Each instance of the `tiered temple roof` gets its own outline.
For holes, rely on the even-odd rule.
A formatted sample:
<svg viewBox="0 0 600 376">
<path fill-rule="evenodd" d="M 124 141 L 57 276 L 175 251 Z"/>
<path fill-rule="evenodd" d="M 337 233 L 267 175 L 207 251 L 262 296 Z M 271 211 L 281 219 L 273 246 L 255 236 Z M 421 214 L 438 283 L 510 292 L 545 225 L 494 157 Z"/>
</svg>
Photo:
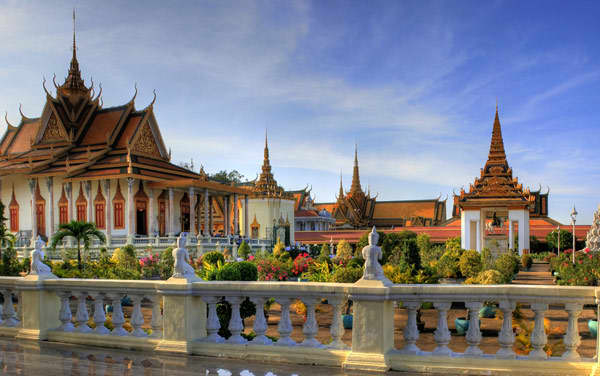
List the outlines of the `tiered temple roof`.
<svg viewBox="0 0 600 376">
<path fill-rule="evenodd" d="M 496 110 L 488 159 L 480 173 L 480 177 L 475 179 L 474 183 L 470 185 L 468 193 L 462 189 L 456 203 L 462 208 L 489 206 L 518 207 L 531 207 L 535 202 L 535 196 L 531 194 L 528 188 L 524 189 L 516 177 L 513 179 L 512 170 L 508 164 L 504 148 L 500 122 L 498 114 L 498 108 Z"/>
<path fill-rule="evenodd" d="M 265 137 L 264 158 L 262 167 L 262 171 L 259 177 L 251 188 L 252 193 L 250 197 L 257 198 L 271 198 L 290 199 L 294 199 L 292 195 L 279 186 L 272 173 L 269 157 L 268 140 L 266 132 Z"/>
</svg>

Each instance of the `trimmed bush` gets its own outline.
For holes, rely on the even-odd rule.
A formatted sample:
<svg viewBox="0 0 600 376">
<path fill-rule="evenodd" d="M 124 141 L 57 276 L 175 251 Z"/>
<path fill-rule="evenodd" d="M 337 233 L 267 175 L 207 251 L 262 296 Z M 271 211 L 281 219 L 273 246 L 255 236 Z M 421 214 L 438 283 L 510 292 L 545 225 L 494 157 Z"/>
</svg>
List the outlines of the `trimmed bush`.
<svg viewBox="0 0 600 376">
<path fill-rule="evenodd" d="M 527 270 L 531 268 L 533 261 L 533 259 L 531 255 L 529 254 L 523 254 L 521 257 L 521 265 L 524 269 L 528 269 Z"/>
<path fill-rule="evenodd" d="M 487 270 L 480 272 L 477 276 L 469 278 L 465 281 L 465 284 L 482 284 L 486 285 L 495 284 L 500 284 L 504 283 L 505 279 L 503 275 L 499 271 L 491 269 L 492 270 Z"/>
<path fill-rule="evenodd" d="M 401 240 L 399 245 L 394 248 L 388 260 L 391 264 L 400 265 L 404 264 L 412 266 L 415 271 L 420 269 L 421 265 L 420 261 L 421 261 L 417 244 L 416 239 L 412 238 Z"/>
<path fill-rule="evenodd" d="M 330 249 L 327 243 L 324 243 L 321 247 L 320 252 L 320 256 L 324 256 L 329 257 L 330 253 Z"/>
<path fill-rule="evenodd" d="M 507 282 L 511 280 L 518 269 L 519 261 L 510 253 L 504 253 L 498 257 L 495 263 L 495 269 L 501 273 Z"/>
<path fill-rule="evenodd" d="M 493 257 L 489 248 L 483 248 L 480 256 L 482 265 L 482 270 L 486 270 L 493 269 L 494 267 L 494 261 Z"/>
<path fill-rule="evenodd" d="M 394 232 L 386 234 L 381 246 L 382 250 L 382 264 L 386 264 L 396 248 L 399 247 L 402 249 L 409 246 L 404 245 L 408 242 L 412 241 L 416 250 L 417 258 L 418 256 L 418 248 L 416 242 L 417 234 L 414 232 L 405 230 L 400 232 Z M 411 264 L 412 263 L 407 260 L 407 263 Z M 418 262 L 420 264 L 420 257 Z"/>
<path fill-rule="evenodd" d="M 221 264 L 225 263 L 225 259 L 222 253 L 217 251 L 213 251 L 207 253 L 202 256 L 202 261 L 212 265 L 217 266 L 220 260 Z"/>
<path fill-rule="evenodd" d="M 110 260 L 119 267 L 128 268 L 138 268 L 138 261 L 135 252 L 135 248 L 131 245 L 127 245 L 123 247 L 115 249 L 115 250 Z"/>
<path fill-rule="evenodd" d="M 169 247 L 160 253 L 159 262 L 160 276 L 163 281 L 169 278 L 173 275 L 174 259 L 172 253 L 173 248 Z"/>
<path fill-rule="evenodd" d="M 446 250 L 440 259 L 436 266 L 439 275 L 444 278 L 458 278 L 462 277 L 460 270 L 459 264 L 460 258 L 462 254 L 462 249 L 458 248 L 451 248 Z"/>
<path fill-rule="evenodd" d="M 242 262 L 234 262 L 225 264 L 221 269 L 217 269 L 214 273 L 210 273 L 208 277 L 209 280 L 227 281 L 254 281 L 258 280 L 258 271 L 256 265 L 250 262 L 244 261 Z"/>
<path fill-rule="evenodd" d="M 354 283 L 359 280 L 363 276 L 363 272 L 361 268 L 351 267 L 340 267 L 335 270 L 333 277 L 333 282 L 340 283 Z"/>
<path fill-rule="evenodd" d="M 336 261 L 349 261 L 353 256 L 353 251 L 351 246 L 346 240 L 342 240 L 338 243 L 335 257 Z"/>
<path fill-rule="evenodd" d="M 244 259 L 245 260 L 247 259 L 251 252 L 251 250 L 250 246 L 244 241 L 243 240 L 238 250 L 238 256 Z"/>
<path fill-rule="evenodd" d="M 477 251 L 473 250 L 465 250 L 460 257 L 459 262 L 459 266 L 461 274 L 466 278 L 474 277 L 478 275 L 482 270 L 482 264 L 480 255 Z"/>
</svg>

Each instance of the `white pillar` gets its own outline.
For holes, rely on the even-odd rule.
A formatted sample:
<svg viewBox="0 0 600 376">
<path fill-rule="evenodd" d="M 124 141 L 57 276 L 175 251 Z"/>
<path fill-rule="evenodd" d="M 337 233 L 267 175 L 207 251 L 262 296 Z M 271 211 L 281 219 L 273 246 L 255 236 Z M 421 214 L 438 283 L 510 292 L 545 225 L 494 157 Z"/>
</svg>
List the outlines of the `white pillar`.
<svg viewBox="0 0 600 376">
<path fill-rule="evenodd" d="M 239 235 L 239 221 L 238 202 L 238 195 L 234 194 L 233 210 L 234 214 L 234 223 L 233 234 L 235 235 Z"/>
<path fill-rule="evenodd" d="M 509 239 L 508 241 L 509 249 L 512 249 L 514 241 L 513 225 L 513 221 L 509 218 L 508 223 L 509 221 Z"/>
<path fill-rule="evenodd" d="M 28 183 L 29 183 L 30 192 L 31 196 L 31 213 L 32 233 L 31 244 L 32 248 L 35 244 L 35 241 L 37 237 L 37 225 L 36 204 L 35 193 L 36 183 L 36 179 L 29 179 Z"/>
<path fill-rule="evenodd" d="M 209 218 L 208 220 L 209 213 L 208 215 L 209 205 L 209 198 L 208 189 L 205 189 L 204 192 L 204 204 L 203 202 L 204 208 L 204 228 L 203 235 L 206 236 L 210 236 L 210 234 L 208 230 L 208 224 Z"/>
<path fill-rule="evenodd" d="M 147 187 L 148 189 L 148 195 L 149 199 L 148 208 L 148 222 L 149 226 L 148 230 L 148 234 L 149 238 L 154 236 L 155 224 L 156 218 L 155 220 L 154 207 L 154 189 L 152 188 Z"/>
<path fill-rule="evenodd" d="M 189 216 L 189 225 L 190 227 L 189 231 L 190 235 L 195 236 L 196 236 L 196 231 L 195 227 L 196 215 L 195 209 L 196 203 L 196 197 L 195 190 L 192 186 L 191 188 L 190 186 L 188 195 L 189 195 L 190 210 L 189 211 L 190 215 Z"/>
<path fill-rule="evenodd" d="M 134 224 L 133 217 L 134 211 L 133 186 L 136 180 L 132 178 L 128 178 L 127 181 L 128 185 L 127 202 L 127 219 L 128 237 L 128 241 L 131 245 L 133 241 L 134 231 Z"/>
<path fill-rule="evenodd" d="M 476 221 L 476 226 L 477 230 L 476 237 L 476 248 L 477 252 L 481 252 L 482 250 L 482 233 L 481 229 L 482 229 L 481 223 L 481 219 Z"/>
<path fill-rule="evenodd" d="M 213 236 L 213 228 L 214 230 L 213 223 L 213 197 L 209 197 L 209 202 L 208 200 L 209 206 L 208 204 L 209 213 L 208 232 L 208 234 L 209 236 Z"/>
<path fill-rule="evenodd" d="M 84 181 L 83 184 L 84 189 L 87 200 L 87 209 L 88 211 L 87 216 L 87 222 L 95 223 L 94 217 L 93 202 L 92 196 L 91 181 Z"/>
<path fill-rule="evenodd" d="M 224 197 L 224 236 L 227 236 L 226 237 L 230 235 L 230 223 L 229 219 L 230 211 L 229 200 L 229 196 L 227 195 L 225 196 Z"/>
<path fill-rule="evenodd" d="M 48 207 L 49 211 L 49 227 L 47 233 L 49 237 L 51 237 L 55 231 L 54 224 L 55 211 L 54 210 L 54 205 L 53 182 L 53 177 L 48 177 L 46 180 L 47 187 L 49 194 L 49 203 Z"/>
<path fill-rule="evenodd" d="M 169 208 L 169 212 L 168 217 L 169 221 L 168 227 L 169 227 L 168 231 L 168 235 L 172 237 L 175 235 L 174 222 L 175 213 L 174 212 L 174 192 L 173 188 L 168 188 Z"/>
<path fill-rule="evenodd" d="M 244 236 L 247 238 L 249 238 L 249 228 L 248 209 L 248 197 L 246 194 L 244 197 Z"/>
<path fill-rule="evenodd" d="M 107 241 L 106 243 L 108 247 L 111 242 L 111 232 L 113 225 L 113 218 L 111 214 L 112 210 L 112 199 L 110 191 L 110 180 L 104 180 L 104 188 L 106 196 L 105 215 L 105 229 Z"/>
</svg>

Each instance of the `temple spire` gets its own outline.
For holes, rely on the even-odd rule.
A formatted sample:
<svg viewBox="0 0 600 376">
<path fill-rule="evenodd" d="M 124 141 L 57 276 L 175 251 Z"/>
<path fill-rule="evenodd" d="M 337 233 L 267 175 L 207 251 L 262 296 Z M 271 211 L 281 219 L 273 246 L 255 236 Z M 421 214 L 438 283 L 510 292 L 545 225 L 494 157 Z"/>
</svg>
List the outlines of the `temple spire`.
<svg viewBox="0 0 600 376">
<path fill-rule="evenodd" d="M 339 189 L 338 200 L 339 200 L 343 199 L 344 195 L 343 184 L 342 176 L 342 172 L 340 169 L 340 185 Z"/>
<path fill-rule="evenodd" d="M 359 169 L 357 153 L 357 144 L 355 144 L 355 149 L 354 162 L 353 173 L 352 182 L 350 190 L 350 194 L 360 193 L 358 192 L 362 193 L 362 190 L 360 182 Z"/>
<path fill-rule="evenodd" d="M 495 117 L 494 121 L 491 141 L 488 159 L 488 163 L 500 163 L 507 164 L 505 151 L 504 148 L 503 140 L 500 122 L 499 120 L 498 107 L 496 107 Z"/>
<path fill-rule="evenodd" d="M 89 96 L 89 91 L 84 84 L 84 81 L 82 80 L 76 53 L 77 48 L 76 43 L 76 24 L 75 9 L 73 9 L 73 43 L 72 60 L 71 60 L 67 78 L 64 83 L 60 88 L 62 91 L 66 91 L 65 95 L 66 94 L 72 94 L 76 92 L 86 92 Z"/>
</svg>

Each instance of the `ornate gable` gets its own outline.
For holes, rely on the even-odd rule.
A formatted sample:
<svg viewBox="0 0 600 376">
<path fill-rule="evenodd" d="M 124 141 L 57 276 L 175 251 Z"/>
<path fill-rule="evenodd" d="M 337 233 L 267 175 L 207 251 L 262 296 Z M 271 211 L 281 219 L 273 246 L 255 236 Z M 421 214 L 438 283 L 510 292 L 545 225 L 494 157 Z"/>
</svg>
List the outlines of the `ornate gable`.
<svg viewBox="0 0 600 376">
<path fill-rule="evenodd" d="M 68 141 L 68 136 L 66 131 L 58 117 L 54 111 L 50 109 L 50 115 L 47 120 L 45 124 L 40 129 L 41 136 L 38 143 L 46 143 L 61 142 Z"/>
<path fill-rule="evenodd" d="M 158 147 L 156 139 L 147 120 L 138 131 L 132 143 L 131 147 L 131 151 L 136 154 L 140 154 L 156 158 L 163 158 Z"/>
</svg>

